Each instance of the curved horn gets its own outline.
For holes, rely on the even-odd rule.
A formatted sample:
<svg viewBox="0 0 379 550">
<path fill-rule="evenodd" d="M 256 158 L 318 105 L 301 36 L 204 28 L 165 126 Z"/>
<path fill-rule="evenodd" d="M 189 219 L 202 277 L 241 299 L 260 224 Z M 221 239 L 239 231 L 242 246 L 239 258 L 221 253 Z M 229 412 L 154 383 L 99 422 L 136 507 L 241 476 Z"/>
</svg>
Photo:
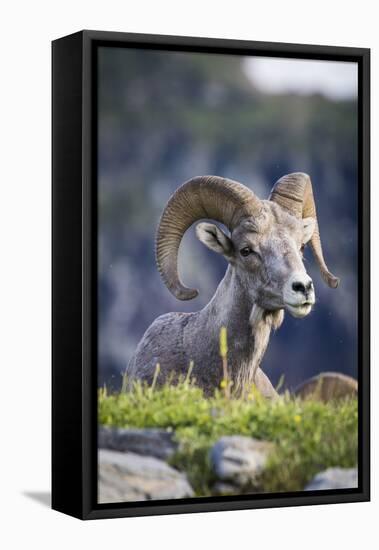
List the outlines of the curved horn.
<svg viewBox="0 0 379 550">
<path fill-rule="evenodd" d="M 269 199 L 280 205 L 298 218 L 313 217 L 316 222 L 315 229 L 310 242 L 311 247 L 324 281 L 332 288 L 336 288 L 340 280 L 328 271 L 323 255 L 315 205 L 313 194 L 312 185 L 309 175 L 302 173 L 292 173 L 281 178 L 277 181 L 272 190 Z"/>
<path fill-rule="evenodd" d="M 260 213 L 262 206 L 261 202 L 250 189 L 237 182 L 216 176 L 199 176 L 191 179 L 178 188 L 169 200 L 164 210 L 159 223 L 156 239 L 156 258 L 159 272 L 164 282 L 173 295 L 182 300 L 187 300 L 195 298 L 199 291 L 185 287 L 179 279 L 178 270 L 178 250 L 185 231 L 197 220 L 205 218 L 212 219 L 224 224 L 231 230 L 236 226 L 241 218 L 248 216 L 255 216 Z"/>
</svg>

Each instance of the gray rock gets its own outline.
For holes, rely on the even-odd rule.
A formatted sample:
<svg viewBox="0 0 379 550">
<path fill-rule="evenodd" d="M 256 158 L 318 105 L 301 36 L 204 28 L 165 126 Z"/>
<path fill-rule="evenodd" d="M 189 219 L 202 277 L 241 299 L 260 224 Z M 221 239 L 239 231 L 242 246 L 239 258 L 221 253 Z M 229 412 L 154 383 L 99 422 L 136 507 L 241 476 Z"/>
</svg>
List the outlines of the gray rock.
<svg viewBox="0 0 379 550">
<path fill-rule="evenodd" d="M 358 394 L 358 385 L 357 380 L 349 376 L 333 372 L 324 372 L 307 380 L 295 389 L 295 395 L 304 399 L 312 399 L 326 402 L 337 399 L 342 399 L 348 397 L 356 397 Z"/>
<path fill-rule="evenodd" d="M 131 429 L 113 428 L 100 426 L 98 433 L 98 447 L 100 448 L 124 452 L 130 452 L 142 455 L 151 456 L 162 459 L 167 459 L 174 453 L 177 447 L 177 443 L 173 439 L 173 432 L 169 432 L 165 430 L 153 429 Z"/>
<path fill-rule="evenodd" d="M 241 493 L 241 488 L 238 486 L 231 483 L 224 482 L 222 481 L 218 481 L 213 485 L 212 490 L 212 495 L 219 496 L 223 496 L 239 494 Z"/>
<path fill-rule="evenodd" d="M 333 489 L 356 488 L 358 487 L 358 472 L 357 468 L 353 468 L 349 469 L 345 468 L 330 468 L 317 474 L 305 488 L 305 490 L 322 490 Z"/>
<path fill-rule="evenodd" d="M 256 440 L 257 439 L 241 436 L 224 436 L 213 445 L 210 454 L 210 458 L 212 466 L 216 475 L 220 480 L 229 482 L 242 486 L 254 483 L 259 475 L 263 470 L 266 464 L 268 456 L 273 448 L 273 444 L 269 442 Z"/>
<path fill-rule="evenodd" d="M 160 459 L 138 455 L 133 453 L 124 453 L 107 450 L 99 450 L 98 457 L 99 461 L 98 482 L 98 503 L 172 499 L 190 497 L 194 495 L 193 491 L 185 475 L 179 472 Z"/>
</svg>

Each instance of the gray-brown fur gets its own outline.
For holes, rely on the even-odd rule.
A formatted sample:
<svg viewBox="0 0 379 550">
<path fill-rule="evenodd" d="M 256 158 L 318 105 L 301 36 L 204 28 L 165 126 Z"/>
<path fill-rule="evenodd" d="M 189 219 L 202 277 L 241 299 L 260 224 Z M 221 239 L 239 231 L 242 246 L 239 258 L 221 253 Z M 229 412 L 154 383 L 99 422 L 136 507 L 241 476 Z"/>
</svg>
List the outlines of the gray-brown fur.
<svg viewBox="0 0 379 550">
<path fill-rule="evenodd" d="M 157 383 L 187 375 L 191 360 L 194 364 L 192 375 L 208 395 L 219 386 L 222 379 L 222 367 L 219 351 L 219 334 L 222 326 L 227 327 L 228 343 L 228 370 L 237 392 L 241 394 L 255 382 L 262 394 L 271 398 L 277 394 L 260 367 L 272 330 L 280 326 L 286 309 L 295 317 L 304 317 L 310 312 L 315 301 L 314 288 L 310 278 L 306 273 L 302 259 L 302 249 L 312 236 L 318 221 L 311 217 L 303 218 L 273 201 L 260 201 L 254 196 L 254 212 L 249 212 L 230 227 L 231 233 L 227 234 L 214 224 L 200 222 L 195 230 L 200 241 L 212 250 L 223 255 L 229 264 L 225 275 L 210 302 L 200 311 L 193 313 L 169 313 L 156 319 L 147 330 L 127 368 L 128 380 L 141 379 L 151 383 L 158 363 L 160 367 Z M 181 238 L 180 233 L 175 235 L 175 242 L 171 247 L 164 244 L 164 233 L 160 227 L 159 245 L 164 251 L 164 258 L 169 270 L 160 264 L 161 271 L 166 269 L 164 280 L 169 289 L 180 299 L 188 299 L 188 295 L 196 291 L 186 288 L 177 277 L 177 253 Z M 170 217 L 179 218 L 182 206 L 171 199 L 169 217 L 166 209 L 163 217 L 170 233 Z M 171 277 L 170 273 L 174 273 L 174 289 L 166 279 Z M 222 221 L 222 203 L 218 208 L 218 220 Z M 246 257 L 241 253 L 247 248 L 252 251 Z M 197 219 L 195 200 L 193 222 Z M 173 223 L 173 235 L 177 225 Z"/>
</svg>

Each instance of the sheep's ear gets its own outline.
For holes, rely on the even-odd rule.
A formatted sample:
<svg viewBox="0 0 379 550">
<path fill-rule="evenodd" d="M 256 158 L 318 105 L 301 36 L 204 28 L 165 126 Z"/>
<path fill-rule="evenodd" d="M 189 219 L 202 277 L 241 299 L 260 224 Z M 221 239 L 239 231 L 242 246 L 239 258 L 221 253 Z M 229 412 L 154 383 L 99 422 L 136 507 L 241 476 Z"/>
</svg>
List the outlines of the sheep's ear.
<svg viewBox="0 0 379 550">
<path fill-rule="evenodd" d="M 211 250 L 223 255 L 228 259 L 232 256 L 233 250 L 233 245 L 231 239 L 220 229 L 216 225 L 204 222 L 205 223 L 199 223 L 196 227 L 196 234 L 199 240 L 206 246 Z"/>
<path fill-rule="evenodd" d="M 309 217 L 302 219 L 303 223 L 303 233 L 302 244 L 306 244 L 311 238 L 314 232 L 316 224 L 316 222 L 315 218 Z"/>
</svg>

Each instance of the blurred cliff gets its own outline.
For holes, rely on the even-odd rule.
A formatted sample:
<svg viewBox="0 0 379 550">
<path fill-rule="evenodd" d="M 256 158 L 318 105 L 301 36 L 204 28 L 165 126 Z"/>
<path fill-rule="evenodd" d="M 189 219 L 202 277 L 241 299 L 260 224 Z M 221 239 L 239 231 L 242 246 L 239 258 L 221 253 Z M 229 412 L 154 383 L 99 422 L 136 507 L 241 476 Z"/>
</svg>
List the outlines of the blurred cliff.
<svg viewBox="0 0 379 550">
<path fill-rule="evenodd" d="M 262 367 L 274 383 L 284 374 L 286 386 L 291 388 L 302 380 L 321 371 L 332 370 L 356 376 L 357 356 L 357 105 L 356 99 L 332 100 L 320 94 L 304 95 L 291 93 L 273 94 L 262 93 L 247 75 L 243 57 L 103 48 L 99 54 L 99 346 L 99 385 L 105 383 L 114 388 L 119 387 L 123 370 L 143 333 L 156 317 L 169 311 L 195 311 L 207 304 L 225 271 L 227 263 L 196 240 L 192 227 L 183 240 L 180 257 L 180 272 L 185 283 L 200 290 L 200 296 L 191 302 L 178 302 L 168 291 L 161 281 L 155 266 L 154 237 L 160 214 L 171 193 L 184 181 L 196 175 L 215 174 L 238 180 L 249 186 L 262 198 L 267 198 L 272 185 L 281 176 L 292 171 L 304 171 L 311 174 L 317 206 L 325 256 L 331 270 L 342 279 L 338 290 L 328 289 L 322 281 L 310 253 L 306 250 L 307 268 L 315 282 L 317 302 L 313 313 L 303 321 L 295 320 L 287 314 L 282 328 L 272 336 Z"/>
</svg>

